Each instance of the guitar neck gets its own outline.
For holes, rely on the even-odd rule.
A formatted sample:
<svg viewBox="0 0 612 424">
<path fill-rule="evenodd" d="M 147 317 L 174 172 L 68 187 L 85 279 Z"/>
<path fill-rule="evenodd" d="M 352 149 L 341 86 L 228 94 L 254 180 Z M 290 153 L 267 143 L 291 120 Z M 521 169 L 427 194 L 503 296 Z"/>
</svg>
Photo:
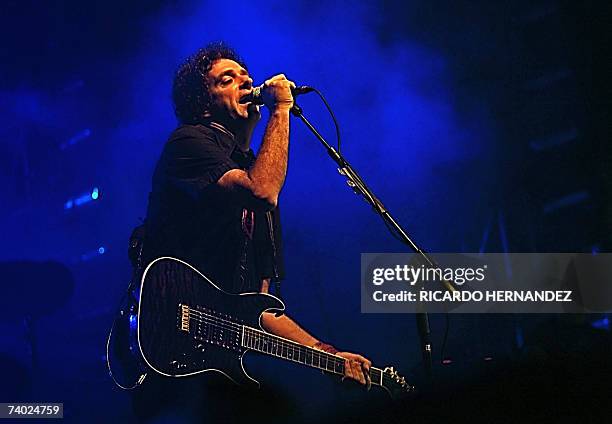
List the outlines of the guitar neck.
<svg viewBox="0 0 612 424">
<path fill-rule="evenodd" d="M 247 326 L 243 326 L 242 339 L 242 346 L 255 351 L 272 356 L 299 363 L 314 368 L 339 375 L 344 375 L 345 371 L 345 359 L 339 356 L 306 346 L 300 344 L 296 342 Z M 372 384 L 382 386 L 383 384 L 383 371 L 375 367 L 370 367 L 369 373 Z"/>
</svg>

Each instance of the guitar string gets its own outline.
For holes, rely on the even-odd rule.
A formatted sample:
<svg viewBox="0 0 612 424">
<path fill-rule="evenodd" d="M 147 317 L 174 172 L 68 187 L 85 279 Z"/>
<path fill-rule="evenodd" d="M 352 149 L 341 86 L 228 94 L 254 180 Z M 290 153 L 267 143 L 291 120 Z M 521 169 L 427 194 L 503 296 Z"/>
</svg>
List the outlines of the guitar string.
<svg viewBox="0 0 612 424">
<path fill-rule="evenodd" d="M 334 368 L 333 372 L 336 372 L 335 368 L 339 366 L 344 369 L 345 363 L 344 358 L 338 359 L 338 357 L 324 352 L 319 352 L 314 349 L 292 342 L 287 342 L 276 338 L 276 341 L 281 349 L 290 347 L 294 351 L 295 348 L 302 349 L 311 349 L 312 359 L 312 365 L 314 365 L 314 359 L 318 359 L 319 365 L 317 368 L 323 369 L 320 364 L 322 359 L 327 359 L 327 364 L 331 361 Z M 224 324 L 222 320 L 236 328 L 230 328 L 226 325 L 223 327 L 227 330 L 236 332 L 236 335 L 240 335 L 241 325 L 212 315 L 207 314 L 197 310 L 192 311 L 209 318 L 209 320 L 200 320 L 196 318 L 198 321 L 219 326 Z M 270 336 L 257 330 L 245 327 L 247 337 L 250 337 L 253 344 L 250 348 L 268 353 L 273 353 L 256 346 L 257 341 L 251 338 L 261 336 Z M 382 370 L 374 369 L 370 369 L 370 375 L 378 381 L 380 378 L 380 373 L 389 378 Z M 293 358 L 284 357 L 281 350 L 281 355 L 277 353 L 274 355 L 300 363 L 302 362 Z M 325 370 L 329 371 L 328 367 L 326 364 Z"/>
<path fill-rule="evenodd" d="M 283 356 L 281 349 L 280 357 L 297 362 L 307 364 L 307 360 L 306 360 L 308 352 L 312 354 L 311 361 L 311 365 L 324 370 L 342 374 L 344 373 L 344 359 L 328 353 L 318 351 L 315 349 L 292 342 L 288 342 L 281 340 L 277 340 L 281 344 L 280 348 L 287 348 L 287 356 Z M 268 335 L 251 328 L 247 329 L 256 344 L 256 338 L 262 335 L 266 336 Z M 297 359 L 294 358 L 295 354 L 289 357 L 289 347 L 294 354 L 297 347 L 298 352 Z M 305 356 L 304 362 L 299 360 L 301 352 L 303 352 Z M 255 349 L 266 352 L 266 350 L 259 348 L 255 343 Z M 325 359 L 325 367 L 322 366 L 322 360 Z M 318 366 L 315 365 L 315 359 L 318 359 Z M 339 366 L 342 370 L 342 372 L 336 371 Z M 330 364 L 334 369 L 328 369 Z M 280 356 L 277 353 L 276 356 Z"/>
<path fill-rule="evenodd" d="M 308 348 L 300 345 L 290 345 L 293 355 L 291 355 L 286 343 L 278 342 L 276 348 L 271 342 L 270 346 L 271 352 L 269 352 L 265 349 L 257 346 L 257 341 L 254 337 L 258 337 L 258 334 L 248 328 L 246 334 L 248 342 L 253 346 L 244 346 L 259 351 L 269 353 L 279 357 L 299 363 L 308 364 L 306 353 L 304 351 L 305 360 L 303 361 L 296 359 L 301 357 L 302 351 L 299 349 L 296 356 L 295 348 L 301 349 Z M 313 350 L 310 364 L 320 369 L 324 369 L 327 371 L 333 371 L 342 374 L 337 369 L 338 367 L 343 368 L 344 363 L 344 359 L 338 360 L 335 358 L 327 357 Z M 216 325 L 215 320 L 195 318 L 195 316 L 193 319 L 209 325 Z M 237 336 L 240 333 L 235 330 L 228 330 L 234 332 Z M 283 351 L 288 353 L 284 354 L 283 355 Z M 331 369 L 330 370 L 330 366 L 335 368 Z M 276 353 L 272 352 L 276 349 Z M 278 351 L 280 348 L 280 354 Z"/>
<path fill-rule="evenodd" d="M 240 336 L 240 332 L 241 328 L 237 323 L 231 326 L 220 321 L 217 317 L 213 316 L 208 317 L 204 316 L 203 318 L 196 315 L 190 312 L 189 316 L 190 320 L 192 320 L 201 323 L 214 325 L 216 328 L 230 332 L 237 336 Z"/>
<path fill-rule="evenodd" d="M 320 352 L 314 349 L 301 345 L 297 343 L 275 338 L 273 335 L 266 334 L 246 326 L 247 336 L 252 336 L 256 337 L 261 336 L 267 336 L 273 339 L 272 343 L 276 342 L 282 350 L 283 348 L 295 350 L 296 349 L 311 349 L 314 357 L 318 359 L 320 364 L 322 358 L 326 358 L 328 362 L 333 361 L 335 365 L 341 364 L 344 365 L 344 358 L 340 359 L 336 356 L 325 352 Z M 217 325 L 229 331 L 236 331 L 239 335 L 243 325 L 234 322 L 205 312 L 197 309 L 189 308 L 190 318 L 195 314 L 206 317 L 218 322 Z M 257 350 L 261 349 L 254 344 L 252 348 Z"/>
<path fill-rule="evenodd" d="M 207 317 L 214 320 L 216 322 L 221 326 L 226 329 L 233 331 L 240 331 L 241 325 L 237 323 L 231 322 L 233 321 L 224 320 L 214 315 L 207 314 L 200 311 L 190 310 L 189 315 L 190 317 L 201 316 Z"/>
<path fill-rule="evenodd" d="M 320 352 L 315 349 L 295 343 L 287 342 L 283 340 L 277 339 L 276 340 L 280 348 L 287 347 L 302 349 L 308 349 L 312 355 L 311 365 L 323 370 L 336 373 L 340 375 L 344 374 L 345 359 L 325 352 Z M 223 322 L 217 317 L 212 315 L 204 314 L 200 311 L 197 311 L 203 318 L 190 314 L 190 318 L 200 323 L 219 326 L 223 326 L 223 329 L 234 332 L 240 336 L 241 325 L 230 321 L 224 320 L 235 327 L 233 328 Z M 265 336 L 269 335 L 248 327 L 244 327 L 247 332 L 246 336 L 250 338 L 254 346 L 244 346 L 248 348 L 272 354 L 272 352 L 267 352 L 266 350 L 256 346 L 256 342 L 253 338 L 261 335 Z M 373 384 L 380 385 L 380 375 L 383 374 L 383 379 L 388 381 L 393 379 L 382 370 L 377 368 L 372 367 L 370 370 L 370 375 Z M 335 369 L 330 369 L 326 366 L 322 368 L 321 363 L 322 358 L 327 358 L 327 365 L 331 361 Z M 286 357 L 281 354 L 276 353 L 275 356 L 301 363 L 309 365 L 307 361 L 302 362 L 293 358 Z M 319 365 L 316 367 L 314 359 L 318 359 Z M 342 371 L 335 370 L 339 365 Z"/>
<path fill-rule="evenodd" d="M 201 322 L 215 325 L 229 331 L 235 332 L 239 336 L 243 325 L 212 315 L 196 309 L 189 309 L 189 317 Z M 345 359 L 325 352 L 320 352 L 315 349 L 304 346 L 294 342 L 288 342 L 281 339 L 276 339 L 272 337 L 281 348 L 302 349 L 310 349 L 313 359 L 318 359 L 319 364 L 319 368 L 323 369 L 320 365 L 321 359 L 326 358 L 328 363 L 333 362 L 335 373 L 335 367 L 339 366 L 344 369 L 345 363 Z M 255 329 L 245 327 L 247 337 L 270 336 Z M 370 370 L 371 377 L 379 377 L 379 373 L 382 373 L 384 379 L 393 379 L 381 370 L 375 369 Z M 260 350 L 263 352 L 270 353 L 256 345 L 256 340 L 252 340 L 253 345 L 250 349 Z M 297 362 L 302 363 L 301 361 L 290 358 L 286 358 Z M 200 320 L 194 313 L 205 318 Z M 275 356 L 285 357 L 281 354 L 275 354 Z M 329 371 L 326 365 L 325 369 Z"/>
<path fill-rule="evenodd" d="M 337 361 L 344 363 L 344 358 L 340 359 L 336 356 L 325 352 L 320 352 L 314 349 L 299 344 L 295 342 L 290 342 L 280 339 L 276 339 L 273 335 L 269 335 L 249 327 L 244 328 L 252 334 L 248 335 L 259 335 L 259 334 L 273 338 L 281 347 L 304 348 L 312 349 L 312 353 L 318 355 L 319 359 L 326 357 L 328 360 Z M 230 331 L 240 331 L 243 326 L 232 321 L 215 316 L 196 309 L 191 309 L 188 311 L 211 318 L 222 323 L 228 323 L 224 328 Z M 236 328 L 228 328 L 228 326 L 232 326 Z"/>
<path fill-rule="evenodd" d="M 209 317 L 222 323 L 226 323 L 225 328 L 231 331 L 236 331 L 240 332 L 242 325 L 241 325 L 230 320 L 219 317 L 194 308 L 189 308 L 189 313 L 195 313 L 204 316 Z M 320 352 L 315 349 L 310 348 L 308 349 L 312 349 L 312 353 L 317 355 L 319 360 L 326 357 L 328 361 L 331 360 L 340 363 L 344 365 L 345 359 L 326 352 Z M 276 339 L 276 342 L 281 344 L 281 347 L 302 348 L 309 348 L 295 342 L 290 342 L 280 339 Z M 246 326 L 245 329 L 254 335 L 263 334 L 270 336 L 275 339 L 273 335 L 269 335 L 262 333 L 256 329 L 252 329 Z M 235 327 L 237 328 L 230 328 Z"/>
<path fill-rule="evenodd" d="M 318 359 L 319 365 L 324 357 L 328 361 L 326 362 L 333 361 L 334 367 L 339 366 L 342 368 L 347 364 L 344 358 L 325 352 L 320 352 L 315 349 L 307 347 L 295 342 L 290 342 L 280 339 L 276 339 L 276 343 L 280 344 L 280 348 L 302 349 L 306 348 L 311 350 L 314 358 Z M 236 331 L 239 336 L 242 328 L 242 325 L 221 317 L 207 313 L 198 309 L 190 308 L 189 309 L 190 318 L 193 313 L 210 318 L 219 323 L 218 326 L 224 325 L 224 328 L 229 331 Z M 248 336 L 254 336 L 256 337 L 261 334 L 265 334 L 260 332 L 256 329 L 245 327 L 245 330 L 249 332 Z M 276 356 L 284 357 L 281 350 L 281 354 L 276 353 Z M 251 347 L 258 350 L 262 349 L 255 346 Z M 266 336 L 270 336 L 275 339 L 273 336 L 266 334 Z"/>
<path fill-rule="evenodd" d="M 313 354 L 318 356 L 319 362 L 318 368 L 326 371 L 330 371 L 343 376 L 346 363 L 346 359 L 332 354 L 301 345 L 295 342 L 287 342 L 279 340 L 286 345 L 309 349 Z M 386 376 L 382 370 L 371 366 L 369 373 L 373 384 L 380 385 L 380 375 Z M 322 367 L 320 362 L 322 358 L 327 358 L 328 362 L 332 360 L 334 369 L 330 369 L 326 366 Z M 247 330 L 256 336 L 260 334 L 268 335 L 259 330 L 248 328 Z M 341 371 L 336 370 L 337 366 L 340 366 Z M 294 362 L 305 363 L 307 362 L 296 361 Z M 314 367 L 314 360 L 312 364 Z"/>
<path fill-rule="evenodd" d="M 221 317 L 217 315 L 211 314 L 204 310 L 204 311 L 198 309 L 190 308 L 189 307 L 189 312 L 192 313 L 197 313 L 203 315 L 210 316 L 208 317 L 213 317 L 221 322 L 227 323 L 229 325 L 241 327 L 241 324 L 235 322 Z"/>
<path fill-rule="evenodd" d="M 312 354 L 322 358 L 326 358 L 330 361 L 344 362 L 344 358 L 340 359 L 337 357 L 325 352 L 320 352 L 314 349 L 292 342 L 285 341 L 281 339 L 275 339 L 273 335 L 267 334 L 248 327 L 245 327 L 247 337 L 251 338 L 255 337 L 268 336 L 273 338 L 271 344 L 275 342 L 277 343 L 278 347 L 282 348 L 301 349 L 312 349 Z M 229 331 L 234 332 L 239 335 L 242 328 L 240 324 L 233 323 L 233 328 L 224 323 L 220 322 L 219 321 L 218 317 L 199 313 L 205 317 L 201 319 L 195 315 L 190 314 L 190 318 L 200 322 L 216 325 L 216 326 Z M 250 348 L 257 349 L 261 349 L 255 344 L 257 340 L 252 340 L 254 345 Z"/>
<path fill-rule="evenodd" d="M 320 364 L 322 358 L 327 359 L 328 364 L 331 360 L 335 365 L 344 365 L 344 358 L 340 359 L 336 356 L 325 352 L 320 352 L 314 349 L 295 343 L 289 342 L 279 339 L 273 340 L 278 344 L 280 348 L 291 348 L 293 351 L 295 348 L 302 349 L 310 349 L 314 359 L 318 359 Z M 238 336 L 240 333 L 241 325 L 224 320 L 233 325 L 233 328 L 226 324 L 220 321 L 218 317 L 202 313 L 201 311 L 194 311 L 201 315 L 205 316 L 205 318 L 201 319 L 190 313 L 190 318 L 194 319 L 200 322 L 216 325 L 217 326 L 228 331 L 235 332 Z M 255 329 L 245 327 L 247 337 L 257 337 L 261 335 L 270 336 L 264 333 L 259 332 Z M 253 349 L 260 350 L 255 344 L 256 340 L 253 340 Z M 281 352 L 280 356 L 284 357 Z"/>
</svg>

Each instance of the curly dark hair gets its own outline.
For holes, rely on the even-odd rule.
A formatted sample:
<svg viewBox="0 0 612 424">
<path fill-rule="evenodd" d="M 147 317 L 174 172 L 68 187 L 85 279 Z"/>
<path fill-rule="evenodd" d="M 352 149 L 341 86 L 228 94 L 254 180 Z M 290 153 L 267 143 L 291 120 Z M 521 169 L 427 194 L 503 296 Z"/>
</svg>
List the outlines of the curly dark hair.
<svg viewBox="0 0 612 424">
<path fill-rule="evenodd" d="M 180 66 L 176 72 L 173 83 L 172 95 L 175 113 L 180 123 L 189 124 L 193 124 L 201 121 L 203 116 L 204 111 L 210 107 L 210 96 L 208 83 L 205 78 L 216 60 L 223 59 L 229 59 L 238 63 L 246 69 L 246 67 L 242 60 L 234 50 L 223 42 L 214 42 L 200 49 L 193 55 L 189 57 Z"/>
</svg>

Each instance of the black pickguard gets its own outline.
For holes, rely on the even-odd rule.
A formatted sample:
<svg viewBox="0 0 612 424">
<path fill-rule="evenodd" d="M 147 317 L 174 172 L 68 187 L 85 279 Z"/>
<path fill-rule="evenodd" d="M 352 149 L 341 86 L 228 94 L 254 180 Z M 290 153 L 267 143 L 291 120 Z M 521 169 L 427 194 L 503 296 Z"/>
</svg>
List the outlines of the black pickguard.
<svg viewBox="0 0 612 424">
<path fill-rule="evenodd" d="M 223 292 L 202 274 L 186 263 L 175 258 L 165 257 L 153 261 L 146 269 L 142 279 L 138 320 L 138 342 L 144 359 L 149 367 L 161 374 L 174 377 L 186 376 L 209 370 L 220 371 L 238 384 L 258 384 L 247 375 L 242 366 L 242 356 L 246 350 L 241 344 L 241 325 L 260 328 L 260 314 L 266 310 L 284 310 L 284 305 L 280 300 L 270 295 L 255 293 L 235 295 Z M 180 304 L 189 307 L 188 331 L 183 327 L 185 322 Z"/>
</svg>

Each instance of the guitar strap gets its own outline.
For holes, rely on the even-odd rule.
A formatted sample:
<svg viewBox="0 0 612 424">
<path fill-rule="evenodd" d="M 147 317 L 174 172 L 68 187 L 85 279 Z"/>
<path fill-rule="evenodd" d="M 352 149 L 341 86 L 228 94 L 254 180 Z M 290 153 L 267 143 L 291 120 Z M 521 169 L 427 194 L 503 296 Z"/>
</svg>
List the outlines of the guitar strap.
<svg viewBox="0 0 612 424">
<path fill-rule="evenodd" d="M 274 229 L 275 225 L 275 218 L 278 219 L 278 217 L 273 215 L 274 211 L 266 211 L 266 221 L 268 230 L 268 234 L 272 255 L 272 261 L 273 275 L 271 280 L 274 284 L 274 293 L 276 297 L 282 300 L 281 287 L 281 283 L 282 277 L 278 268 L 282 266 L 279 261 L 278 244 L 277 234 Z M 278 213 L 278 209 L 276 209 L 275 213 Z"/>
</svg>

